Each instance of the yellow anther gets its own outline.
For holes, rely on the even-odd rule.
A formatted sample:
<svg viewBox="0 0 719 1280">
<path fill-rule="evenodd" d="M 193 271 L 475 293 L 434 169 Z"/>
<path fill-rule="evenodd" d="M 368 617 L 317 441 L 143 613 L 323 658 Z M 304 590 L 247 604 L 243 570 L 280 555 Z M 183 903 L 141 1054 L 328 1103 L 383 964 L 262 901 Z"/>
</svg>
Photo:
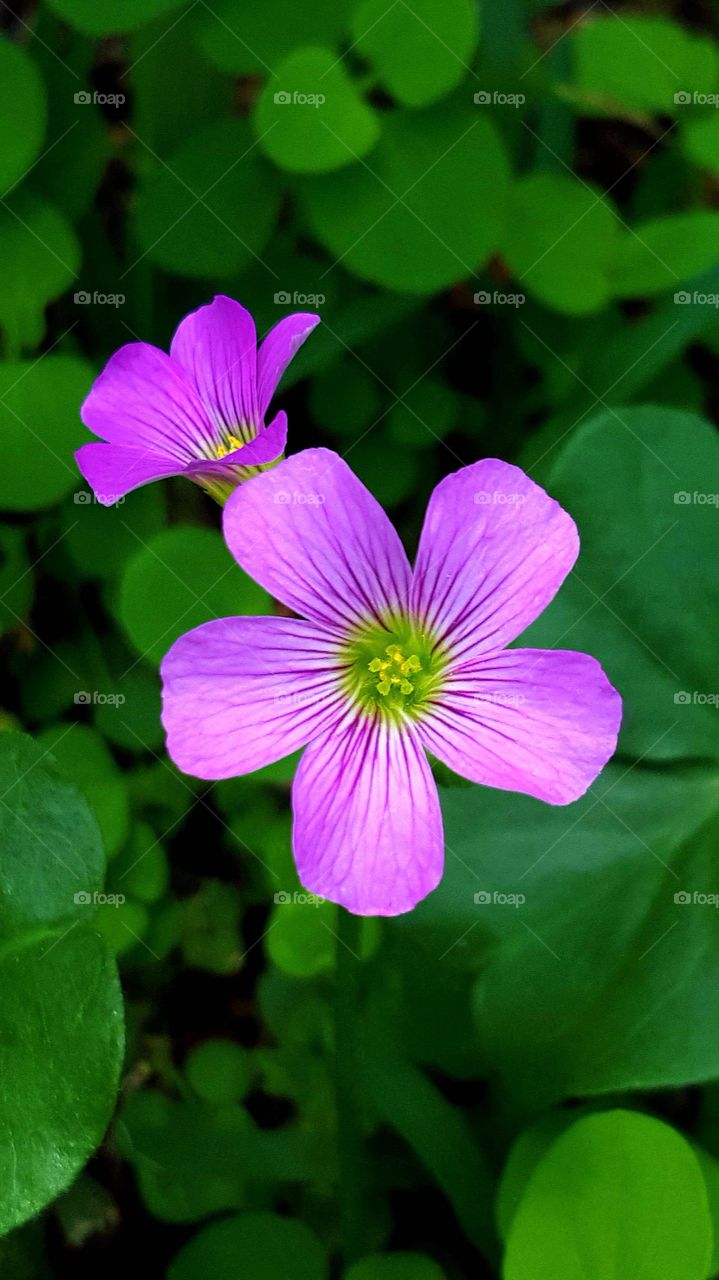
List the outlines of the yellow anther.
<svg viewBox="0 0 719 1280">
<path fill-rule="evenodd" d="M 385 647 L 386 661 L 376 656 L 368 665 L 369 671 L 379 676 L 376 686 L 377 691 L 384 697 L 394 688 L 398 688 L 399 692 L 404 695 L 414 692 L 414 686 L 407 678 L 408 674 L 422 670 L 421 664 L 417 655 L 413 654 L 406 658 L 400 645 L 395 642 Z"/>
<path fill-rule="evenodd" d="M 243 446 L 244 442 L 234 435 L 230 434 L 225 437 L 222 442 L 217 443 L 214 447 L 215 451 L 215 458 L 220 459 Z"/>
</svg>

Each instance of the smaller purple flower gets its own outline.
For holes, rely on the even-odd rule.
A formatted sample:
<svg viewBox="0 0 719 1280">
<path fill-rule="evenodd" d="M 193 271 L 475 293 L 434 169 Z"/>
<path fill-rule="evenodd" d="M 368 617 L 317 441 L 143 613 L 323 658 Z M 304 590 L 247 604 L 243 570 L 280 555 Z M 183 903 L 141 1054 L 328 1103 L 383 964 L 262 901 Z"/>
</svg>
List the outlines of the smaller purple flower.
<svg viewBox="0 0 719 1280">
<path fill-rule="evenodd" d="M 241 483 L 281 456 L 286 445 L 287 419 L 282 410 L 265 426 L 265 415 L 283 373 L 298 349 L 319 322 L 319 315 L 297 312 L 277 322 L 258 348 L 255 324 L 249 312 L 233 299 L 222 295 L 186 316 L 175 332 L 169 354 L 143 341 L 124 346 L 112 356 L 94 384 L 81 409 L 82 421 L 103 441 L 85 444 L 75 454 L 78 467 L 102 504 L 111 505 L 127 492 L 163 477 L 185 475 L 222 501 Z"/>
<path fill-rule="evenodd" d="M 293 784 L 293 845 L 300 879 L 307 889 L 362 915 L 405 913 L 437 885 L 443 870 L 443 836 L 438 794 L 426 753 L 475 783 L 527 794 L 561 806 L 583 795 L 615 750 L 622 703 L 596 659 L 582 653 L 506 647 L 548 606 L 577 557 L 579 542 L 573 519 L 519 468 L 490 458 L 444 478 L 430 498 L 414 569 L 383 510 L 338 455 L 322 448 L 301 452 L 237 490 L 224 509 L 224 531 L 228 546 L 242 567 L 299 617 L 239 617 L 210 621 L 178 639 L 162 662 L 164 715 L 168 752 L 180 769 L 204 780 L 246 774 L 305 747 Z"/>
</svg>

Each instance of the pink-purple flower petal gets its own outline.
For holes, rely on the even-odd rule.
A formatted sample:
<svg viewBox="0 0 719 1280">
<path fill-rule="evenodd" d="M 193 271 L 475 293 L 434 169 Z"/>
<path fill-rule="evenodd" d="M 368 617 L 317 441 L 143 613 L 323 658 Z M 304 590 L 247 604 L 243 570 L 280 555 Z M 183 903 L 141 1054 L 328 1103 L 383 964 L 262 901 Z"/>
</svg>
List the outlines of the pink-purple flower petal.
<svg viewBox="0 0 719 1280">
<path fill-rule="evenodd" d="M 193 476 L 201 474 L 227 473 L 238 467 L 262 466 L 277 460 L 284 451 L 287 439 L 287 417 L 284 411 L 279 411 L 269 425 L 262 429 L 254 439 L 218 459 L 197 461 L 187 468 L 187 474 Z"/>
<path fill-rule="evenodd" d="M 372 720 L 349 712 L 333 730 L 322 734 L 305 749 L 295 777 L 292 794 L 294 817 L 293 843 L 299 878 L 307 890 L 339 903 L 355 914 L 393 916 L 410 910 L 438 884 L 443 870 L 443 830 L 436 786 L 416 729 L 376 717 Z"/>
<path fill-rule="evenodd" d="M 217 435 L 227 432 L 249 440 L 265 416 L 258 408 L 256 373 L 257 365 L 256 330 L 252 315 L 236 301 L 223 295 L 217 295 L 211 304 L 203 305 L 182 320 L 172 340 L 170 355 L 188 374 L 217 429 Z"/>
<path fill-rule="evenodd" d="M 269 332 L 260 346 L 257 357 L 257 398 L 260 416 L 263 419 L 277 386 L 289 364 L 299 348 L 320 321 L 320 317 L 312 313 L 295 313 L 280 320 Z"/>
<path fill-rule="evenodd" d="M 594 658 L 575 652 L 505 649 L 550 601 L 577 556 L 578 540 L 572 519 L 519 469 L 494 460 L 468 467 L 440 484 L 431 500 L 420 543 L 414 580 L 400 541 L 381 508 L 337 454 L 318 448 L 304 452 L 259 475 L 233 494 L 225 509 L 225 537 L 238 562 L 282 603 L 311 620 L 231 619 L 206 625 L 177 642 L 162 665 L 168 750 L 179 767 L 202 778 L 228 777 L 254 770 L 305 745 L 293 788 L 294 850 L 301 881 L 309 890 L 362 915 L 394 915 L 410 910 L 438 884 L 443 868 L 443 836 L 438 798 L 426 751 L 473 782 L 526 793 L 553 804 L 570 804 L 587 790 L 615 749 L 621 714 L 621 699 Z M 220 460 L 220 465 L 242 459 L 242 449 Z"/>
<path fill-rule="evenodd" d="M 146 451 L 165 461 L 175 460 L 180 470 L 209 448 L 216 437 L 216 431 L 187 373 L 165 353 L 147 343 L 132 343 L 123 347 L 112 356 L 95 382 L 81 409 L 82 420 L 98 437 L 112 444 Z"/>
<path fill-rule="evenodd" d="M 520 634 L 549 604 L 577 558 L 579 543 L 575 524 L 568 514 L 518 467 L 490 458 L 468 466 L 444 479 L 435 489 L 428 506 L 416 560 L 412 597 L 412 610 L 429 625 L 459 658 L 500 651 Z"/>
<path fill-rule="evenodd" d="M 146 343 L 130 343 L 114 354 L 96 380 L 81 410 L 83 422 L 110 447 L 103 458 L 93 444 L 77 453 L 78 462 L 101 502 L 108 496 L 113 500 L 135 487 L 165 476 L 187 474 L 223 502 L 232 489 L 253 476 L 254 470 L 277 460 L 285 450 L 287 425 L 282 412 L 265 428 L 265 413 L 274 390 L 292 356 L 320 319 L 305 312 L 287 317 L 272 329 L 258 353 L 255 325 L 250 313 L 233 299 L 220 295 L 189 315 L 178 326 L 169 355 Z"/>
<path fill-rule="evenodd" d="M 324 449 L 310 449 L 297 454 L 239 488 L 230 498 L 224 510 L 224 533 L 228 546 L 242 567 L 282 603 L 304 616 L 324 624 L 346 629 L 369 619 L 384 619 L 408 600 L 411 570 L 399 537 L 380 506 L 337 453 Z"/>
<path fill-rule="evenodd" d="M 80 447 L 75 456 L 79 470 L 90 485 L 97 499 L 102 505 L 109 506 L 132 490 L 153 481 L 182 473 L 185 469 L 182 464 L 173 459 L 166 460 L 147 450 L 98 442 L 92 442 Z"/>
<path fill-rule="evenodd" d="M 163 716 L 168 752 L 180 770 L 203 779 L 222 779 L 251 772 L 290 754 L 317 736 L 327 725 L 337 719 L 342 704 L 338 686 L 337 641 L 325 631 L 306 621 L 274 617 L 237 617 L 210 621 L 177 639 L 162 662 Z"/>
<path fill-rule="evenodd" d="M 492 787 L 526 793 L 553 804 L 567 804 L 579 798 L 594 781 L 615 750 L 621 715 L 621 699 L 596 659 L 579 652 L 517 649 L 471 661 L 449 675 L 430 713 L 423 717 L 418 730 L 426 749 L 461 776 Z"/>
</svg>

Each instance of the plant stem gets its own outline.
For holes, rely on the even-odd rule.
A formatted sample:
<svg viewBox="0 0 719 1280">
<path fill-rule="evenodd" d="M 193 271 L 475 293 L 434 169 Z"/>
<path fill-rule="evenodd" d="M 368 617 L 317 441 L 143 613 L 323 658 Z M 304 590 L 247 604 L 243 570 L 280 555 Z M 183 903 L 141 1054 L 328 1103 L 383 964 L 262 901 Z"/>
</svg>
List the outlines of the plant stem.
<svg viewBox="0 0 719 1280">
<path fill-rule="evenodd" d="M 336 1082 L 338 1169 L 338 1205 L 344 1257 L 348 1265 L 363 1253 L 363 1177 L 361 1115 L 362 1100 L 359 1079 L 360 1064 L 358 1010 L 360 994 L 361 959 L 360 955 L 362 919 L 340 908 L 338 919 L 336 962 Z"/>
</svg>

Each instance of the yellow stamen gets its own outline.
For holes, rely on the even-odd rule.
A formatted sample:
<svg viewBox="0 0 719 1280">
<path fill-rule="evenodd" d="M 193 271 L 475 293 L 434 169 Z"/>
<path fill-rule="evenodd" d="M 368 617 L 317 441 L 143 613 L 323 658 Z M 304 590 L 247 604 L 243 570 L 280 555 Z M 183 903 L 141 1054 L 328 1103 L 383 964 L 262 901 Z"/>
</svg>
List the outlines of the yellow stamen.
<svg viewBox="0 0 719 1280">
<path fill-rule="evenodd" d="M 215 458 L 220 459 L 242 447 L 245 442 L 230 433 L 223 440 L 214 446 Z"/>
<path fill-rule="evenodd" d="M 377 691 L 384 696 L 388 695 L 393 688 L 398 689 L 401 694 L 406 695 L 414 692 L 414 686 L 407 677 L 410 673 L 423 670 L 417 654 L 412 654 L 406 659 L 400 644 L 394 643 L 385 648 L 385 652 L 388 656 L 386 661 L 376 656 L 368 665 L 370 671 L 379 676 L 376 686 Z"/>
</svg>

